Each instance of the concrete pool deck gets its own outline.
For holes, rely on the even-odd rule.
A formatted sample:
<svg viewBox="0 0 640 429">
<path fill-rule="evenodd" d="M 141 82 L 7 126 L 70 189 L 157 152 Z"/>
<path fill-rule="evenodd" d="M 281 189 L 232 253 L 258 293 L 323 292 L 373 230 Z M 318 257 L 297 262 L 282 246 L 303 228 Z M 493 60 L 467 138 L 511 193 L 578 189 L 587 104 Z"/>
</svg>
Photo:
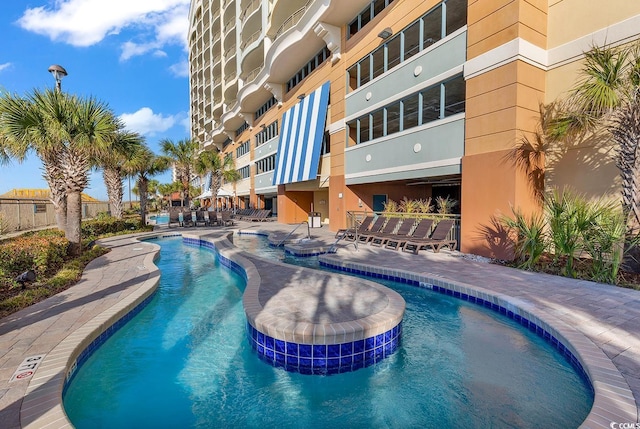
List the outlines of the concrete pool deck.
<svg viewBox="0 0 640 429">
<path fill-rule="evenodd" d="M 583 361 L 596 391 L 594 406 L 584 427 L 610 427 L 611 422 L 624 423 L 637 422 L 640 399 L 640 292 L 607 285 L 515 270 L 465 258 L 457 252 L 421 252 L 419 256 L 360 244 L 358 251 L 352 245 L 338 248 L 338 253 L 324 258 L 349 267 L 368 267 L 397 275 L 403 273 L 464 290 L 473 290 L 502 300 L 526 311 L 556 329 L 560 336 L 569 342 Z M 61 405 L 61 392 L 70 356 L 89 346 L 91 333 L 109 326 L 152 292 L 160 277 L 153 260 L 158 248 L 153 242 L 139 242 L 132 236 L 121 236 L 102 241 L 112 251 L 88 265 L 79 283 L 70 289 L 33 306 L 0 320 L 0 425 L 4 428 L 37 427 L 70 427 Z M 163 228 L 146 236 L 167 232 L 218 239 L 235 230 L 273 234 L 276 239 L 284 238 L 294 226 L 275 223 L 253 223 L 240 222 L 233 228 Z M 269 263 L 250 256 L 251 263 L 260 275 L 260 281 L 266 285 L 282 277 L 279 270 L 267 269 Z M 26 357 L 46 355 L 33 375 L 11 381 Z M 311 229 L 313 241 L 301 245 L 310 248 L 320 245 L 331 246 L 334 234 L 325 228 Z"/>
</svg>

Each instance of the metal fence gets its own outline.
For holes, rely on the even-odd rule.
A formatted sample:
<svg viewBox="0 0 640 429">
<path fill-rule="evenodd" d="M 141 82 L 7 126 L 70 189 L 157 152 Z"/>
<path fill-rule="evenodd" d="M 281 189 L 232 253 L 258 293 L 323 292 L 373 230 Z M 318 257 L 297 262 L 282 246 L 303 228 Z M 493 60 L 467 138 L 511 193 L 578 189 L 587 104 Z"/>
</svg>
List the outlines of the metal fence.
<svg viewBox="0 0 640 429">
<path fill-rule="evenodd" d="M 55 211 L 53 205 L 49 200 L 43 199 L 22 199 L 0 198 L 0 234 L 7 234 L 15 232 L 54 226 L 56 225 Z M 94 218 L 99 213 L 109 211 L 109 206 L 108 202 L 82 202 L 82 219 Z"/>
</svg>

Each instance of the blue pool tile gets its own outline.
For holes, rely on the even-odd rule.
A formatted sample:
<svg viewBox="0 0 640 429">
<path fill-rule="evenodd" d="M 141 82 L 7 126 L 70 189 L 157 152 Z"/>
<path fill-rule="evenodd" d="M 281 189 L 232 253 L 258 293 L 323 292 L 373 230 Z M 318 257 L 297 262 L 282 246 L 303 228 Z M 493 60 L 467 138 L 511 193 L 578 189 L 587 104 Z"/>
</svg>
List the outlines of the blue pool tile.
<svg viewBox="0 0 640 429">
<path fill-rule="evenodd" d="M 271 349 L 266 348 L 264 349 L 264 353 L 263 355 L 267 360 L 272 361 L 274 360 L 274 351 Z"/>
<path fill-rule="evenodd" d="M 325 345 L 313 345 L 313 358 L 326 358 L 327 356 L 327 346 Z"/>
<path fill-rule="evenodd" d="M 353 356 L 349 355 L 351 356 L 341 357 L 340 360 L 340 365 L 344 367 L 351 366 L 353 363 Z"/>
<path fill-rule="evenodd" d="M 376 335 L 375 340 L 375 346 L 378 347 L 383 345 L 384 343 L 384 334 L 378 334 L 380 335 Z"/>
<path fill-rule="evenodd" d="M 365 351 L 375 348 L 375 337 L 371 337 L 366 339 L 365 340 Z"/>
<path fill-rule="evenodd" d="M 287 342 L 286 345 L 286 353 L 289 355 L 298 356 L 299 352 L 298 351 L 298 345 L 297 343 Z"/>
<path fill-rule="evenodd" d="M 358 353 L 362 353 L 365 349 L 365 347 L 364 340 L 358 340 L 354 342 L 353 345 L 354 354 Z"/>
<path fill-rule="evenodd" d="M 326 368 L 327 366 L 327 359 L 323 358 L 317 358 L 312 359 L 312 366 L 315 368 Z"/>
<path fill-rule="evenodd" d="M 276 363 L 278 363 L 284 365 L 285 361 L 285 354 L 281 353 L 275 353 L 275 359 Z"/>
<path fill-rule="evenodd" d="M 257 343 L 260 345 L 264 346 L 265 342 L 265 336 L 263 333 L 259 332 L 258 331 L 257 338 Z"/>
<path fill-rule="evenodd" d="M 274 347 L 274 338 L 273 338 L 269 336 L 265 336 L 265 344 L 264 342 L 265 348 L 272 349 L 273 351 Z"/>
<path fill-rule="evenodd" d="M 355 370 L 353 371 L 360 369 L 364 367 L 364 360 L 360 360 L 358 361 L 354 361 L 354 362 L 352 366 L 352 370 Z"/>
<path fill-rule="evenodd" d="M 327 345 L 327 357 L 331 358 L 335 358 L 340 357 L 340 350 L 341 348 L 339 344 L 335 344 L 331 345 Z"/>
<path fill-rule="evenodd" d="M 285 346 L 285 341 L 275 339 L 275 348 L 276 352 L 283 353 L 287 352 L 286 351 Z"/>
<path fill-rule="evenodd" d="M 340 348 L 341 356 L 349 356 L 353 354 L 353 343 L 349 342 L 350 343 L 344 343 L 340 345 Z"/>
<path fill-rule="evenodd" d="M 288 366 L 297 367 L 299 366 L 300 362 L 299 363 L 300 359 L 296 356 L 286 356 L 286 362 Z"/>
<path fill-rule="evenodd" d="M 299 353 L 300 357 L 311 358 L 312 356 L 312 346 L 307 344 L 300 344 L 299 347 Z"/>
<path fill-rule="evenodd" d="M 299 365 L 302 369 L 303 367 L 307 368 L 311 368 L 312 366 L 312 359 L 308 358 L 300 358 L 299 361 Z"/>
<path fill-rule="evenodd" d="M 339 368 L 340 366 L 340 359 L 338 358 L 330 358 L 326 360 L 327 367 L 328 369 L 333 368 Z"/>
</svg>

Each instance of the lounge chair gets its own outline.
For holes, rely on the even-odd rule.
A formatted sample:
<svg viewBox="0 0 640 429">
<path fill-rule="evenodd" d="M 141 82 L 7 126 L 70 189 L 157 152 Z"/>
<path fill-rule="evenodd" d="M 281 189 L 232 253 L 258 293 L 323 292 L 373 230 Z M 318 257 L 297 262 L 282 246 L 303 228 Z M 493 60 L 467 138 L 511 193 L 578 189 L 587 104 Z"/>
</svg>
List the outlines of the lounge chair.
<svg viewBox="0 0 640 429">
<path fill-rule="evenodd" d="M 219 214 L 221 214 L 221 219 L 220 221 L 223 226 L 229 226 L 234 225 L 234 221 L 231 216 L 231 212 L 229 211 L 223 211 Z"/>
<path fill-rule="evenodd" d="M 367 243 L 372 244 L 370 245 L 381 247 L 385 236 L 392 234 L 395 230 L 400 222 L 401 219 L 397 217 L 393 217 L 388 219 L 387 223 L 381 228 L 379 232 L 375 233 L 371 233 Z"/>
<path fill-rule="evenodd" d="M 433 219 L 428 219 L 424 218 L 419 220 L 413 231 L 403 236 L 399 234 L 395 237 L 389 237 L 384 248 L 396 250 L 403 248 L 409 240 L 414 239 L 422 239 L 426 238 L 430 235 L 433 223 Z"/>
<path fill-rule="evenodd" d="M 335 238 L 343 237 L 348 240 L 353 241 L 356 239 L 351 240 L 351 237 L 355 237 L 356 233 L 359 234 L 366 232 L 373 221 L 375 216 L 366 216 L 360 224 L 355 227 L 343 229 L 339 229 L 336 233 Z"/>
<path fill-rule="evenodd" d="M 187 227 L 194 226 L 192 211 L 189 209 L 183 209 L 182 214 L 182 225 L 183 227 Z"/>
<path fill-rule="evenodd" d="M 219 225 L 218 220 L 217 213 L 214 211 L 209 211 L 208 214 L 208 225 L 210 226 Z"/>
<path fill-rule="evenodd" d="M 453 250 L 456 246 L 457 240 L 448 238 L 455 223 L 455 220 L 446 219 L 438 222 L 433 232 L 429 238 L 419 239 L 414 239 L 407 241 L 403 249 L 406 252 L 407 247 L 411 248 L 414 254 L 418 254 L 419 250 L 426 248 L 431 248 L 434 253 L 438 253 L 442 247 L 448 247 Z"/>
<path fill-rule="evenodd" d="M 203 210 L 198 210 L 194 213 L 196 214 L 195 219 L 195 224 L 197 227 L 200 223 L 202 226 L 206 226 L 207 225 L 207 221 L 205 218 L 205 211 Z"/>
<path fill-rule="evenodd" d="M 256 221 L 260 221 L 260 222 L 268 220 L 268 216 L 269 216 L 271 211 L 269 210 L 258 210 L 257 212 L 251 215 L 247 216 L 246 216 L 242 219 L 254 222 Z"/>
<path fill-rule="evenodd" d="M 182 224 L 180 220 L 179 211 L 175 210 L 169 210 L 169 218 L 168 227 L 171 227 L 172 225 L 181 226 Z"/>
<path fill-rule="evenodd" d="M 408 218 L 403 220 L 400 226 L 396 232 L 392 231 L 389 233 L 380 233 L 376 234 L 374 238 L 369 242 L 373 246 L 378 246 L 382 247 L 384 245 L 386 246 L 387 242 L 391 239 L 402 238 L 408 236 L 412 229 L 415 223 L 415 218 Z"/>
<path fill-rule="evenodd" d="M 383 227 L 389 218 L 383 216 L 379 216 L 372 225 L 369 230 L 363 233 L 358 236 L 358 241 L 361 242 L 367 243 L 374 234 L 380 232 Z"/>
</svg>

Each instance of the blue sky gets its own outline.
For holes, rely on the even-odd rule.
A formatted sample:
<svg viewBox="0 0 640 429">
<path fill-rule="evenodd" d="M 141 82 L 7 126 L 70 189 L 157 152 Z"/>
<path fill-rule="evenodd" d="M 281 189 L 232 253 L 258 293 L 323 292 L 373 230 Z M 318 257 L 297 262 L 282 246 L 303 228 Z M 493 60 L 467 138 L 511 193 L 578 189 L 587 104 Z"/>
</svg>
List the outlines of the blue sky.
<svg viewBox="0 0 640 429">
<path fill-rule="evenodd" d="M 189 137 L 189 98 L 187 38 L 189 0 L 29 0 L 2 0 L 0 6 L 0 90 L 24 95 L 36 88 L 54 87 L 56 81 L 47 70 L 52 64 L 60 64 L 69 74 L 62 81 L 62 90 L 85 97 L 92 96 L 108 104 L 117 116 L 121 117 L 128 129 L 142 134 L 153 151 L 160 154 L 158 142 L 165 138 L 175 141 Z M 34 154 L 21 164 L 15 161 L 0 167 L 0 195 L 14 188 L 48 188 L 41 174 L 41 163 Z M 94 172 L 85 193 L 106 201 L 106 192 L 100 172 Z M 155 177 L 162 183 L 168 183 L 172 180 L 169 172 Z M 125 180 L 125 200 L 128 200 L 128 182 Z"/>
</svg>

